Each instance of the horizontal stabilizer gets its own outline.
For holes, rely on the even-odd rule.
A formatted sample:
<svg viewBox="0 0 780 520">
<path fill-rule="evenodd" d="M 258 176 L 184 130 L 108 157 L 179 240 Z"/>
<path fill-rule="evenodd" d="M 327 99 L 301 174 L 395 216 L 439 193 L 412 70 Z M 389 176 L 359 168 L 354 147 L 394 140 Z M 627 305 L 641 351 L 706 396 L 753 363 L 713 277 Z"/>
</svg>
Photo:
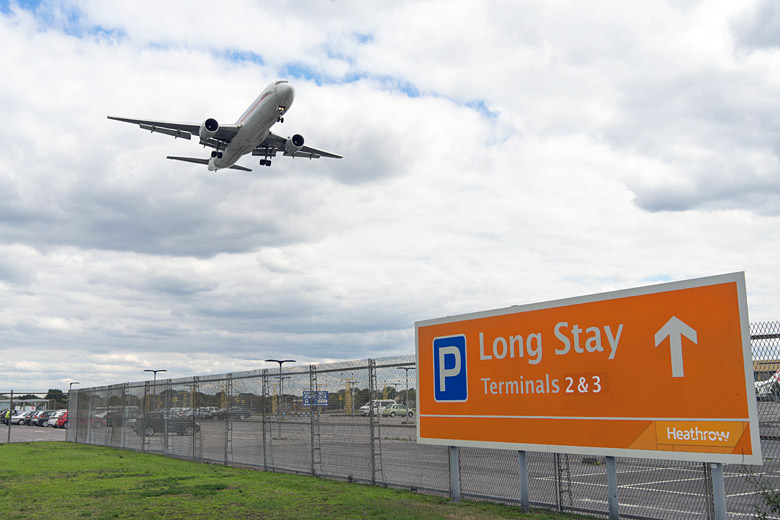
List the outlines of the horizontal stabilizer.
<svg viewBox="0 0 780 520">
<path fill-rule="evenodd" d="M 208 165 L 209 159 L 195 158 L 175 156 L 167 156 L 166 158 L 168 159 L 181 161 L 199 164 Z"/>
<path fill-rule="evenodd" d="M 198 158 L 185 157 L 175 156 L 167 156 L 166 158 L 168 159 L 199 164 L 208 165 L 209 161 L 208 159 Z M 251 169 L 238 165 L 233 165 L 228 168 L 247 172 L 252 171 Z"/>
</svg>

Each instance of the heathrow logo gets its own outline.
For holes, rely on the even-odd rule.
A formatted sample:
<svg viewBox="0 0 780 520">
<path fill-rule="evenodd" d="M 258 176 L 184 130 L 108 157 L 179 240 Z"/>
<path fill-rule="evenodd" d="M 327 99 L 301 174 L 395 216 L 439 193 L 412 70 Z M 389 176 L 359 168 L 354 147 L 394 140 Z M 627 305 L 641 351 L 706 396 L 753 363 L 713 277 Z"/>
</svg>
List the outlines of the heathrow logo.
<svg viewBox="0 0 780 520">
<path fill-rule="evenodd" d="M 685 445 L 734 447 L 743 435 L 745 428 L 744 423 L 737 421 L 728 422 L 722 421 L 657 421 L 656 426 L 657 440 L 659 445 Z"/>
<path fill-rule="evenodd" d="M 433 339 L 434 388 L 434 399 L 438 402 L 466 402 L 468 397 L 468 387 L 466 365 L 466 338 L 464 334 L 454 336 L 440 337 Z"/>
</svg>

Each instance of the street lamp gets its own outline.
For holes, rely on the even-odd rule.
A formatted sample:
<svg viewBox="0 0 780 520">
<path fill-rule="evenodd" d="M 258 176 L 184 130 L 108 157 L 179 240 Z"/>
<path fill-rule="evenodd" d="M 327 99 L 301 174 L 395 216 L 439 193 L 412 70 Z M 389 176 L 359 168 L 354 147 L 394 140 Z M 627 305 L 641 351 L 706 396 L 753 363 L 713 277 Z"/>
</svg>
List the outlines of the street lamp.
<svg viewBox="0 0 780 520">
<path fill-rule="evenodd" d="M 148 372 L 153 372 L 154 375 L 153 380 L 153 392 L 155 395 L 155 399 L 154 408 L 157 409 L 157 405 L 156 384 L 156 377 L 158 372 L 165 372 L 168 370 L 164 369 L 146 369 L 143 371 Z"/>
<path fill-rule="evenodd" d="M 68 402 L 68 408 L 70 404 L 70 399 L 72 390 L 72 386 L 75 384 L 80 384 L 79 382 L 75 381 L 69 383 Z"/>
<path fill-rule="evenodd" d="M 406 379 L 405 403 L 405 405 L 408 411 L 408 393 L 409 389 L 408 382 L 408 372 L 409 370 L 413 370 L 417 367 L 397 367 L 397 369 L 403 370 L 405 371 Z"/>
<path fill-rule="evenodd" d="M 277 411 L 277 415 L 279 415 L 278 436 L 281 439 L 281 414 L 282 402 L 283 390 L 282 367 L 283 364 L 289 362 L 296 362 L 296 360 L 287 359 L 283 360 L 271 359 L 266 359 L 265 362 L 275 362 L 279 364 L 279 378 L 280 382 L 279 403 L 279 407 Z"/>
</svg>

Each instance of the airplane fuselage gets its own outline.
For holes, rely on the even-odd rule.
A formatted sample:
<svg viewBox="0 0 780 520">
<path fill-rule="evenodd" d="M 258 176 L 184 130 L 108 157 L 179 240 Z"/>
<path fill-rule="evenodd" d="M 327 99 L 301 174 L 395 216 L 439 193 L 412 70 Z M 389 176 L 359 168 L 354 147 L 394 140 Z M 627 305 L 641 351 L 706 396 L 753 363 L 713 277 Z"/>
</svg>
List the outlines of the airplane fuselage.
<svg viewBox="0 0 780 520">
<path fill-rule="evenodd" d="M 251 152 L 268 137 L 271 127 L 282 118 L 291 105 L 294 99 L 294 90 L 291 84 L 283 79 L 270 83 L 248 108 L 235 124 L 240 127 L 238 132 L 229 142 L 224 150 L 220 150 L 209 160 L 208 169 L 212 171 L 228 168 L 234 164 L 244 155 Z"/>
<path fill-rule="evenodd" d="M 120 117 L 108 115 L 108 119 L 139 125 L 140 129 L 173 137 L 189 140 L 196 138 L 202 146 L 212 149 L 210 157 L 167 156 L 167 159 L 197 164 L 205 165 L 212 171 L 227 169 L 246 171 L 252 170 L 236 163 L 244 155 L 249 154 L 262 157 L 259 161 L 260 166 L 271 166 L 271 159 L 280 154 L 287 157 L 298 158 L 318 159 L 322 157 L 339 159 L 343 156 L 305 145 L 303 135 L 297 134 L 285 138 L 273 133 L 270 128 L 277 122 L 284 122 L 284 116 L 294 101 L 294 89 L 288 80 L 276 80 L 268 85 L 234 124 L 220 125 L 216 119 L 208 118 L 199 123 L 180 122 Z"/>
</svg>

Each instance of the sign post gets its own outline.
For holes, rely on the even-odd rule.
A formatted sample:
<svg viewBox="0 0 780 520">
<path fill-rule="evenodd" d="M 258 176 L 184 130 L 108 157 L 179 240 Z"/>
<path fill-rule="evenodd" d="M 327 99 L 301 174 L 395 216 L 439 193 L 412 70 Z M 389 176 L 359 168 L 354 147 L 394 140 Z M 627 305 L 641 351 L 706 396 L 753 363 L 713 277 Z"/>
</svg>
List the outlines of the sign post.
<svg viewBox="0 0 780 520">
<path fill-rule="evenodd" d="M 618 493 L 617 480 L 616 461 L 614 456 L 608 456 L 605 458 L 606 464 L 608 499 L 609 520 L 619 520 L 619 508 Z"/>
<path fill-rule="evenodd" d="M 498 448 L 514 450 L 695 461 L 714 463 L 762 464 L 753 379 L 744 272 L 423 321 L 416 323 L 417 374 L 419 390 L 417 440 L 425 444 Z"/>
</svg>

